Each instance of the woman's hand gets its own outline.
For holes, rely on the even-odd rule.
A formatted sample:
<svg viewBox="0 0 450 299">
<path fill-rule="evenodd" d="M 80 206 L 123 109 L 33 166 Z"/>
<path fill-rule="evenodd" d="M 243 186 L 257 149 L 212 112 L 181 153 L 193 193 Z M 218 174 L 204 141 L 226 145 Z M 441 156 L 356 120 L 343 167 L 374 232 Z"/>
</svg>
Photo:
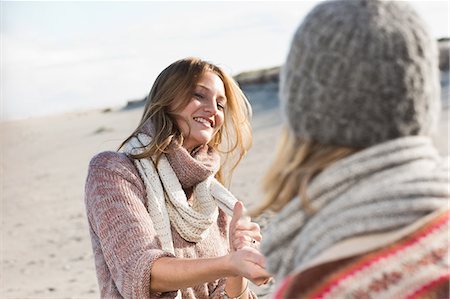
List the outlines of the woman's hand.
<svg viewBox="0 0 450 299">
<path fill-rule="evenodd" d="M 255 248 L 259 248 L 259 244 L 262 238 L 259 225 L 251 221 L 250 217 L 246 216 L 246 211 L 244 206 L 242 202 L 238 201 L 235 205 L 232 219 L 230 223 L 229 232 L 229 239 L 230 247 L 231 251 L 236 251 L 243 248 L 247 246 Z"/>
<path fill-rule="evenodd" d="M 256 285 L 261 285 L 267 283 L 271 279 L 271 275 L 265 270 L 265 259 L 263 255 L 256 249 L 252 247 L 246 246 L 234 252 L 232 252 L 228 255 L 230 268 L 231 272 L 235 276 L 239 276 L 247 278 L 251 281 Z"/>
<path fill-rule="evenodd" d="M 230 223 L 229 232 L 230 253 L 229 256 L 232 272 L 235 276 L 239 276 L 247 278 L 255 284 L 259 285 L 267 283 L 271 277 L 269 273 L 265 269 L 265 258 L 258 250 L 260 242 L 262 238 L 259 225 L 251 221 L 250 217 L 247 216 L 245 208 L 242 202 L 238 201 L 235 205 L 232 218 Z"/>
</svg>

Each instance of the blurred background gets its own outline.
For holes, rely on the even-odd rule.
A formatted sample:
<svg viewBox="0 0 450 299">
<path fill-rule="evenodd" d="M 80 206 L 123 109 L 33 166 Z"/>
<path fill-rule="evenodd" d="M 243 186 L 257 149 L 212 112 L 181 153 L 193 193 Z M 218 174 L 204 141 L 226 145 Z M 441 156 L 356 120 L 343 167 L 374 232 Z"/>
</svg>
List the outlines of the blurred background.
<svg viewBox="0 0 450 299">
<path fill-rule="evenodd" d="M 237 1 L 165 2 L 54 1 L 42 2 L 0 1 L 1 32 L 0 115 L 0 209 L 1 213 L 0 264 L 0 298 L 99 298 L 83 198 L 85 177 L 89 161 L 94 154 L 104 150 L 114 150 L 134 130 L 141 116 L 143 101 L 157 75 L 169 64 L 183 57 L 196 56 L 219 65 L 235 77 L 250 100 L 254 111 L 253 121 L 254 146 L 234 174 L 231 190 L 251 208 L 261 199 L 260 181 L 271 160 L 282 125 L 278 102 L 278 71 L 286 56 L 292 36 L 302 19 L 319 1 L 275 2 Z M 433 35 L 439 43 L 443 110 L 434 141 L 441 154 L 448 154 L 449 144 L 448 134 L 450 5 L 447 0 L 437 1 L 409 1 L 428 24 Z M 268 290 L 257 290 L 263 295 Z"/>
<path fill-rule="evenodd" d="M 281 65 L 285 58 L 293 33 L 305 14 L 319 1 L 278 2 L 227 2 L 213 1 L 191 2 L 115 2 L 89 1 L 67 2 L 63 1 L 35 2 L 1 1 L 2 15 L 2 108 L 1 119 L 14 119 L 76 110 L 123 105 L 126 101 L 145 97 L 152 83 L 161 70 L 174 61 L 187 56 L 197 56 L 222 66 L 230 73 L 235 75 L 239 72 Z M 435 38 L 449 37 L 449 1 L 409 1 L 428 23 Z"/>
</svg>

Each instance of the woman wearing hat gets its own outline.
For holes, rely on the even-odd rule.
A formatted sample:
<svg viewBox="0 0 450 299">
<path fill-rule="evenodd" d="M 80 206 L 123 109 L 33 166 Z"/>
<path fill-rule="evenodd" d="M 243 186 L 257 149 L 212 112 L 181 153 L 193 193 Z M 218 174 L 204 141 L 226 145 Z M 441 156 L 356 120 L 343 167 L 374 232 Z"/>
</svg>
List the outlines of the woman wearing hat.
<svg viewBox="0 0 450 299">
<path fill-rule="evenodd" d="M 261 248 L 267 259 L 268 270 L 275 276 L 278 287 L 274 298 L 448 298 L 450 272 L 448 256 L 449 240 L 449 160 L 439 155 L 430 138 L 438 119 L 440 110 L 440 93 L 437 46 L 420 18 L 406 3 L 374 0 L 326 1 L 315 7 L 306 17 L 294 36 L 288 56 L 280 76 L 280 95 L 286 122 L 286 127 L 276 158 L 265 179 L 266 198 L 256 214 L 269 210 L 277 212 L 265 232 Z"/>
</svg>

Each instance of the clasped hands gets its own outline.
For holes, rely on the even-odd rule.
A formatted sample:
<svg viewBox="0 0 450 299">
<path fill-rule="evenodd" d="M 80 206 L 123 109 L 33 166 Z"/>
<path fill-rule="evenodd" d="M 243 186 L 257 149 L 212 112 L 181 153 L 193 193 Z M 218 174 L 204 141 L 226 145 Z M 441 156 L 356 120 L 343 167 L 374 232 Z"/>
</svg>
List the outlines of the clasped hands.
<svg viewBox="0 0 450 299">
<path fill-rule="evenodd" d="M 233 216 L 230 223 L 229 230 L 229 234 L 230 254 L 232 261 L 236 265 L 237 269 L 241 276 L 245 277 L 257 285 L 265 284 L 269 282 L 272 276 L 265 270 L 265 258 L 259 251 L 259 245 L 262 238 L 259 225 L 251 221 L 250 217 L 246 215 L 246 211 L 242 202 L 238 201 L 235 205 L 233 212 Z"/>
</svg>

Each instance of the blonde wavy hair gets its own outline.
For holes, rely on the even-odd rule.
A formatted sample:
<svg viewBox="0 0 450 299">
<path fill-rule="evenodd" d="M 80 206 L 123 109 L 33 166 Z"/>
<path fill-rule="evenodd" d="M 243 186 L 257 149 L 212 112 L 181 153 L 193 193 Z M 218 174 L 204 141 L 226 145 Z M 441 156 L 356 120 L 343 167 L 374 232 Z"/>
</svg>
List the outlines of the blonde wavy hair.
<svg viewBox="0 0 450 299">
<path fill-rule="evenodd" d="M 209 144 L 221 154 L 221 166 L 215 177 L 222 183 L 229 182 L 232 173 L 250 147 L 252 142 L 250 121 L 251 109 L 247 99 L 233 78 L 227 74 L 219 67 L 213 64 L 197 58 L 186 58 L 174 62 L 162 71 L 155 81 L 147 98 L 143 114 L 139 124 L 132 134 L 121 143 L 120 148 L 131 138 L 141 131 L 146 122 L 150 120 L 154 128 L 155 135 L 151 142 L 141 154 L 131 155 L 132 158 L 139 159 L 154 157 L 157 163 L 162 155 L 168 152 L 168 146 L 174 138 L 182 145 L 183 137 L 176 121 L 176 116 L 170 107 L 175 107 L 175 111 L 183 110 L 192 98 L 196 84 L 205 72 L 212 72 L 220 78 L 224 85 L 227 102 L 224 112 L 225 117 L 223 126 L 216 132 Z M 230 173 L 225 181 L 224 169 Z"/>
<path fill-rule="evenodd" d="M 257 216 L 268 210 L 276 212 L 280 211 L 284 206 L 297 196 L 300 200 L 300 204 L 306 212 L 311 214 L 315 212 L 311 206 L 307 194 L 307 188 L 311 181 L 322 171 L 337 161 L 350 155 L 358 151 L 360 149 L 348 147 L 329 145 L 325 145 L 309 140 L 305 140 L 297 137 L 285 127 L 284 127 L 275 158 L 272 164 L 263 180 L 263 189 L 265 193 L 265 197 L 262 203 L 250 213 L 253 216 Z"/>
</svg>

